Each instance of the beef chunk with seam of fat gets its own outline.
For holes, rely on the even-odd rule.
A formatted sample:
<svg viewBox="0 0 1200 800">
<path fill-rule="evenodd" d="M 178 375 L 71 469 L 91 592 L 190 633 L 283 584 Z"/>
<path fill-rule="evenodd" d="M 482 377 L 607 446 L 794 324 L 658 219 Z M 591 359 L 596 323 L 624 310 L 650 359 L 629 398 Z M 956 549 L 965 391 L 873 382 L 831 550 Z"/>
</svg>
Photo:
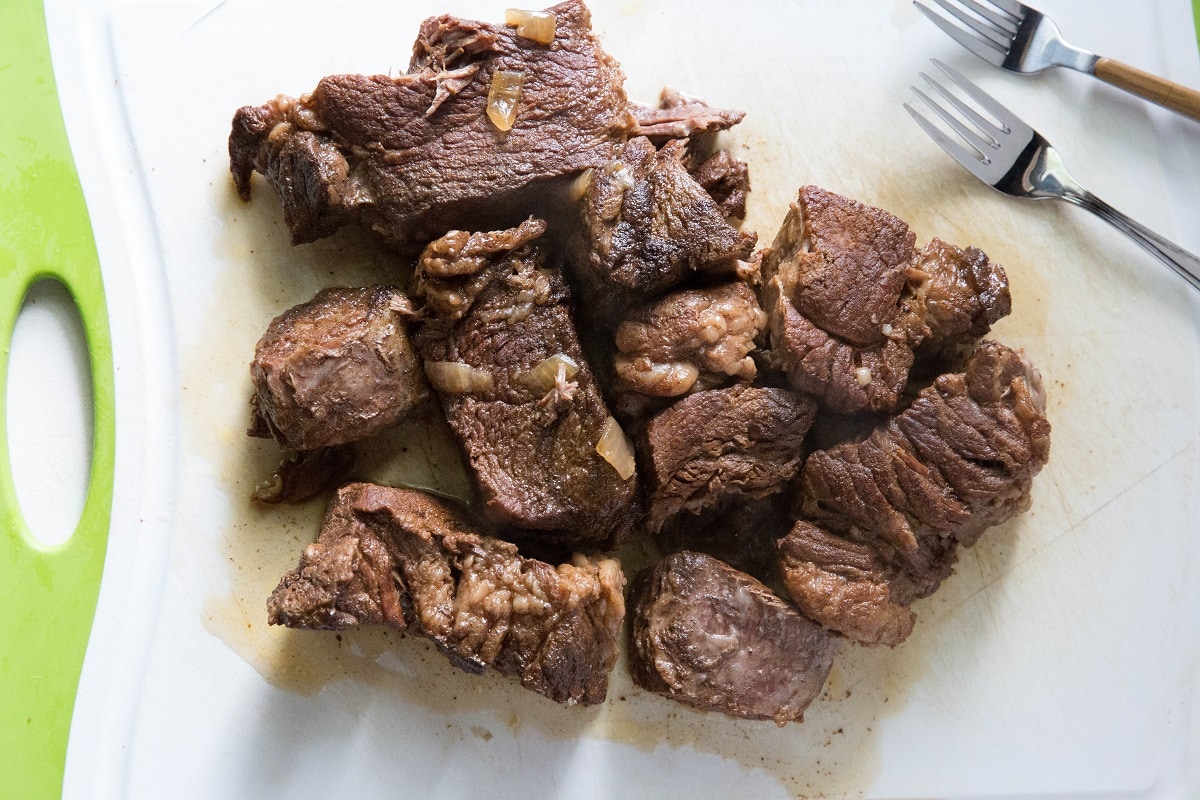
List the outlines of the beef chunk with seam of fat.
<svg viewBox="0 0 1200 800">
<path fill-rule="evenodd" d="M 891 582 L 895 571 L 871 546 L 830 534 L 804 521 L 798 521 L 789 533 L 776 543 L 780 576 L 789 597 L 806 616 L 827 628 L 862 643 L 894 646 L 909 636 L 915 621 L 915 615 L 908 607 L 897 602 Z"/>
<path fill-rule="evenodd" d="M 804 711 L 820 693 L 842 641 L 813 622 L 753 578 L 708 555 L 687 551 L 670 555 L 637 577 L 632 596 L 631 673 L 638 686 L 694 707 L 751 719 L 772 719 L 779 725 L 802 720 Z"/>
<path fill-rule="evenodd" d="M 1007 281 L 1002 269 L 975 248 L 963 251 L 935 240 L 917 254 L 914 235 L 903 221 L 887 212 L 812 186 L 804 186 L 763 260 L 762 304 L 769 317 L 773 357 L 787 375 L 793 388 L 815 395 L 826 409 L 839 413 L 893 410 L 898 405 L 919 348 L 931 356 L 951 347 L 960 346 L 981 335 L 1010 309 Z"/>
<path fill-rule="evenodd" d="M 691 277 L 711 281 L 736 277 L 744 268 L 758 237 L 732 228 L 721 208 L 689 173 L 683 162 L 687 146 L 680 140 L 669 141 L 659 150 L 644 136 L 628 141 L 610 164 L 591 173 L 578 205 L 579 220 L 568 240 L 568 265 L 583 297 L 587 297 L 588 322 L 599 327 L 611 327 L 629 306 L 669 292 Z"/>
<path fill-rule="evenodd" d="M 417 357 L 407 335 L 407 324 L 415 312 L 409 299 L 395 287 L 377 286 L 358 288 L 330 288 L 275 318 L 256 346 L 250 374 L 255 388 L 253 434 L 269 433 L 283 448 L 308 451 L 341 445 L 379 433 L 402 419 L 429 396 Z"/>
<path fill-rule="evenodd" d="M 952 569 L 956 544 L 971 546 L 987 528 L 1005 521 L 1029 506 L 1032 480 L 1048 460 L 1050 435 L 1040 374 L 1021 354 L 993 341 L 982 341 L 963 372 L 943 375 L 917 395 L 912 404 L 862 440 L 811 453 L 798 478 L 800 512 L 804 518 L 832 532 L 875 546 L 898 565 L 901 602 L 930 594 Z"/>
<path fill-rule="evenodd" d="M 757 375 L 757 367 L 751 355 L 757 338 L 765 329 L 767 320 L 752 290 L 740 280 L 709 288 L 681 290 L 659 300 L 635 307 L 619 325 L 615 335 L 616 352 L 614 359 L 617 391 L 633 391 L 653 396 L 678 396 L 698 388 L 715 388 L 734 379 L 749 382 Z"/>
<path fill-rule="evenodd" d="M 452 384 L 433 380 L 451 428 L 459 442 L 478 486 L 487 522 L 532 544 L 608 547 L 621 540 L 640 517 L 636 474 L 623 475 L 596 450 L 604 431 L 614 424 L 581 349 L 573 320 L 570 294 L 558 271 L 551 268 L 539 243 L 546 223 L 532 218 L 513 230 L 485 233 L 452 232 L 427 246 L 417 266 L 413 292 L 424 300 L 427 318 L 414 338 L 432 380 L 437 369 L 466 377 Z"/>
<path fill-rule="evenodd" d="M 323 78 L 312 93 L 297 99 L 282 96 L 261 106 L 244 106 L 234 116 L 229 143 L 231 170 L 241 197 L 249 200 L 252 171 L 261 172 L 281 195 L 284 214 L 294 243 L 313 242 L 352 220 L 370 227 L 404 251 L 416 252 L 424 243 L 454 227 L 503 227 L 514 224 L 584 169 L 607 165 L 636 124 L 628 108 L 620 67 L 602 48 L 590 29 L 590 12 L 580 0 L 569 0 L 547 10 L 555 17 L 555 40 L 548 45 L 518 35 L 516 28 L 443 16 L 423 22 L 407 75 L 336 75 Z M 500 130 L 487 114 L 489 92 L 497 72 L 519 74 L 521 83 L 511 130 Z"/>
<path fill-rule="evenodd" d="M 811 399 L 786 389 L 737 386 L 694 393 L 650 419 L 639 441 L 640 454 L 647 473 L 648 507 L 646 521 L 647 529 L 656 533 L 670 518 L 682 512 L 695 513 L 734 501 L 768 496 L 784 489 L 796 474 L 802 463 L 804 439 L 815 415 L 816 405 Z"/>
<path fill-rule="evenodd" d="M 293 627 L 339 630 L 356 625 L 383 624 L 428 638 L 459 668 L 478 674 L 488 669 L 519 677 L 523 686 L 556 701 L 590 705 L 604 701 L 624 616 L 623 575 L 615 559 L 576 556 L 572 563 L 556 566 L 520 556 L 513 544 L 480 534 L 474 523 L 457 507 L 419 491 L 358 483 L 340 489 L 325 519 L 318 541 L 305 549 L 298 568 L 286 574 L 268 601 L 269 622 Z"/>
</svg>

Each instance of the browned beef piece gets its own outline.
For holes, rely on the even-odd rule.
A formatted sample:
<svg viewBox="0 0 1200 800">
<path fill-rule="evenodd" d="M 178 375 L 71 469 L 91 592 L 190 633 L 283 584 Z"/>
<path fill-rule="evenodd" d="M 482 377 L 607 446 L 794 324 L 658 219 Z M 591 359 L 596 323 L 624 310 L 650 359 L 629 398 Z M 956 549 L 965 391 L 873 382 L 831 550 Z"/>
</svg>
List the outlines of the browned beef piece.
<svg viewBox="0 0 1200 800">
<path fill-rule="evenodd" d="M 816 413 L 815 403 L 809 398 L 785 389 L 740 386 L 694 393 L 654 417 L 647 425 L 640 444 L 650 497 L 646 523 L 649 530 L 657 532 L 668 519 L 683 511 L 694 513 L 734 501 L 768 496 L 782 490 L 794 477 L 802 464 L 804 439 Z"/>
<path fill-rule="evenodd" d="M 763 258 L 762 302 L 769 316 L 773 354 L 794 388 L 814 394 L 828 410 L 840 413 L 895 410 L 914 363 L 914 350 L 923 346 L 923 355 L 931 359 L 970 343 L 1010 310 L 1007 281 L 1002 269 L 974 247 L 964 251 L 935 239 L 917 255 L 909 226 L 889 213 L 809 185 L 802 188 L 773 244 Z"/>
<path fill-rule="evenodd" d="M 905 223 L 889 213 L 811 186 L 802 187 L 773 243 L 763 257 L 763 306 L 770 318 L 772 348 L 793 387 L 817 397 L 834 412 L 894 409 L 913 361 L 912 348 L 921 335 L 922 323 L 904 301 L 908 270 L 914 256 L 914 237 Z"/>
<path fill-rule="evenodd" d="M 701 100 L 683 95 L 674 89 L 667 87 L 662 91 L 658 108 L 638 103 L 631 104 L 631 110 L 636 120 L 635 134 L 646 137 L 659 146 L 672 139 L 688 139 L 697 135 L 725 130 L 740 122 L 745 116 L 744 112 L 733 110 L 724 110 L 711 107 Z"/>
<path fill-rule="evenodd" d="M 952 569 L 955 544 L 972 545 L 986 528 L 1006 520 L 1028 507 L 1031 482 L 1049 457 L 1049 430 L 1040 375 L 1019 353 L 992 341 L 983 341 L 969 361 L 965 373 L 944 374 L 918 394 L 911 405 L 865 438 L 811 454 L 799 477 L 802 515 L 825 528 L 873 545 L 898 560 L 905 579 L 899 602 L 931 593 Z"/>
<path fill-rule="evenodd" d="M 415 293 L 424 298 L 429 317 L 415 338 L 428 371 L 438 365 L 477 370 L 485 382 L 477 386 L 434 386 L 479 487 L 487 521 L 503 530 L 537 531 L 539 541 L 605 547 L 621 539 L 639 516 L 636 473 L 623 477 L 595 450 L 610 415 L 580 346 L 572 318 L 570 295 L 558 271 L 548 268 L 538 244 L 546 224 L 531 219 L 516 229 L 490 233 L 453 232 L 427 246 L 416 269 Z M 572 376 L 556 369 L 549 382 L 537 382 L 534 368 L 553 356 L 566 356 L 578 369 Z"/>
<path fill-rule="evenodd" d="M 617 328 L 615 339 L 617 351 L 614 361 L 617 391 L 633 391 L 655 396 L 677 396 L 697 388 L 714 388 L 734 379 L 750 382 L 758 371 L 751 353 L 755 347 L 755 340 L 766 328 L 767 319 L 751 289 L 739 280 L 715 287 L 675 292 L 656 302 L 636 307 Z"/>
<path fill-rule="evenodd" d="M 928 332 L 917 352 L 917 360 L 934 359 L 945 353 L 954 354 L 957 349 L 971 346 L 975 340 L 987 334 L 992 324 L 1011 313 L 1011 301 L 1006 274 L 1000 266 L 990 261 L 987 255 L 974 246 L 962 249 L 934 237 L 919 253 L 909 277 L 924 309 L 924 322 Z"/>
<path fill-rule="evenodd" d="M 323 78 L 312 93 L 297 99 L 282 97 L 258 107 L 244 106 L 234 117 L 229 144 L 232 172 L 242 199 L 249 199 L 252 171 L 262 172 L 281 194 L 286 220 L 295 243 L 314 241 L 352 220 L 364 223 L 405 250 L 414 250 L 450 228 L 516 224 L 555 186 L 587 168 L 608 164 L 635 123 L 628 109 L 620 66 L 602 50 L 590 27 L 590 12 L 580 0 L 569 0 L 549 9 L 556 17 L 555 41 L 548 45 L 518 36 L 515 28 L 442 16 L 423 22 L 407 75 L 336 75 Z M 493 77 L 498 71 L 519 73 L 524 77 L 511 130 L 501 131 L 486 113 Z"/>
<path fill-rule="evenodd" d="M 612 164 L 594 171 L 579 204 L 580 221 L 568 240 L 568 264 L 587 303 L 588 320 L 600 326 L 611 326 L 628 306 L 670 291 L 692 275 L 711 279 L 738 275 L 740 261 L 749 258 L 757 239 L 754 234 L 741 232 L 730 226 L 722 209 L 689 173 L 683 162 L 687 144 L 674 139 L 658 149 L 644 136 L 629 140 Z"/>
<path fill-rule="evenodd" d="M 340 629 L 359 624 L 383 624 L 431 638 L 456 666 L 477 674 L 489 669 L 519 677 L 523 686 L 559 702 L 594 704 L 604 701 L 608 678 L 618 653 L 618 637 L 624 615 L 623 575 L 617 561 L 577 556 L 572 563 L 556 566 L 520 556 L 513 544 L 484 535 L 457 507 L 418 491 L 358 483 L 342 487 L 330 509 L 317 542 L 305 549 L 299 568 L 287 574 L 268 601 L 269 622 L 294 627 Z"/>
<path fill-rule="evenodd" d="M 716 202 L 727 218 L 744 219 L 746 211 L 746 201 L 750 186 L 748 165 L 735 157 L 729 150 L 722 149 L 715 152 L 701 163 L 692 173 L 694 178 Z"/>
<path fill-rule="evenodd" d="M 806 616 L 827 628 L 862 643 L 895 646 L 910 635 L 915 621 L 913 611 L 896 601 L 890 584 L 896 571 L 874 548 L 826 532 L 804 521 L 798 521 L 788 535 L 777 541 L 780 576 L 791 599 Z"/>
<path fill-rule="evenodd" d="M 761 580 L 769 580 L 774 567 L 776 542 L 790 530 L 793 521 L 790 514 L 790 499 L 785 492 L 758 499 L 739 499 L 722 507 L 706 509 L 697 514 L 687 513 L 677 514 L 665 523 L 655 541 L 660 551 L 666 553 L 688 550 L 705 553 Z"/>
<path fill-rule="evenodd" d="M 705 554 L 684 552 L 670 555 L 639 577 L 632 598 L 633 608 L 631 672 L 638 686 L 696 707 L 751 719 L 771 719 L 780 724 L 802 720 L 804 711 L 820 693 L 841 641 L 773 594 L 764 584 Z"/>
<path fill-rule="evenodd" d="M 418 360 L 407 335 L 407 320 L 415 313 L 408 298 L 392 286 L 353 288 L 331 288 L 275 318 L 257 344 L 251 368 L 256 419 L 251 428 L 252 435 L 267 430 L 285 448 L 309 450 L 342 444 L 373 435 L 398 422 L 428 396 Z"/>
<path fill-rule="evenodd" d="M 271 476 L 255 487 L 252 499 L 258 502 L 272 504 L 280 503 L 293 504 L 305 501 L 344 482 L 356 465 L 356 453 L 350 444 L 291 453 L 287 454 Z"/>
</svg>

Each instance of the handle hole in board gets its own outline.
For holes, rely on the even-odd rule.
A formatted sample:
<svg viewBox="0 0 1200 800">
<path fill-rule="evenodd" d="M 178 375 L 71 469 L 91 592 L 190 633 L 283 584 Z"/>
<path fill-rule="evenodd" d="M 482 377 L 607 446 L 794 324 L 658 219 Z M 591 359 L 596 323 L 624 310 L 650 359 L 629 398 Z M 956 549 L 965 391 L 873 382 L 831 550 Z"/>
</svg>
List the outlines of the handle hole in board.
<svg viewBox="0 0 1200 800">
<path fill-rule="evenodd" d="M 89 355 L 82 321 L 75 301 L 61 281 L 47 278 L 33 284 L 24 298 L 12 336 L 6 384 L 6 422 L 11 473 L 20 508 L 31 537 L 44 548 L 64 544 L 74 532 L 84 509 L 90 473 L 93 430 L 93 395 Z"/>
</svg>

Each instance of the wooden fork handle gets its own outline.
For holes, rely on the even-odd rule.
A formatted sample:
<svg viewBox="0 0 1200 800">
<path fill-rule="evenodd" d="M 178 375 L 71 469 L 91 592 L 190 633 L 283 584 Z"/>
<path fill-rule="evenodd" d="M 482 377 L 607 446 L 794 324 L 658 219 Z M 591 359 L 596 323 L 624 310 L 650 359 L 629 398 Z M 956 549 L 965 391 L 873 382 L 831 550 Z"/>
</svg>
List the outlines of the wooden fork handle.
<svg viewBox="0 0 1200 800">
<path fill-rule="evenodd" d="M 1200 92 L 1146 72 L 1111 58 L 1102 57 L 1095 63 L 1094 74 L 1103 81 L 1195 120 L 1200 122 Z"/>
</svg>

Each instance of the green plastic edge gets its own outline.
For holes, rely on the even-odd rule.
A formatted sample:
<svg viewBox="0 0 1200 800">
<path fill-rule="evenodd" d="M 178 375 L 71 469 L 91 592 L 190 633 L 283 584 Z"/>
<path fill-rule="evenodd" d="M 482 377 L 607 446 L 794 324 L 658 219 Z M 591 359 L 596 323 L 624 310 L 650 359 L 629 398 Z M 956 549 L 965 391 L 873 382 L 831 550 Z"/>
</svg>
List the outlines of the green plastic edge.
<svg viewBox="0 0 1200 800">
<path fill-rule="evenodd" d="M 13 798 L 61 798 L 68 738 L 82 664 L 93 621 L 104 562 L 112 504 L 115 434 L 112 350 L 101 274 L 88 214 L 72 158 L 58 100 L 41 0 L 5 0 L 0 31 L 0 228 L 0 528 L 0 785 L 0 793 Z M 4 407 L 12 332 L 29 287 L 41 279 L 57 279 L 68 289 L 79 310 L 90 356 L 93 403 L 93 436 L 89 483 L 82 516 L 72 537 L 60 546 L 45 549 L 34 541 L 20 512 L 12 478 Z"/>
<path fill-rule="evenodd" d="M 1198 49 L 1200 46 L 1200 0 L 1192 0 L 1192 4 L 1194 21 L 1194 26 L 1196 33 Z"/>
</svg>

